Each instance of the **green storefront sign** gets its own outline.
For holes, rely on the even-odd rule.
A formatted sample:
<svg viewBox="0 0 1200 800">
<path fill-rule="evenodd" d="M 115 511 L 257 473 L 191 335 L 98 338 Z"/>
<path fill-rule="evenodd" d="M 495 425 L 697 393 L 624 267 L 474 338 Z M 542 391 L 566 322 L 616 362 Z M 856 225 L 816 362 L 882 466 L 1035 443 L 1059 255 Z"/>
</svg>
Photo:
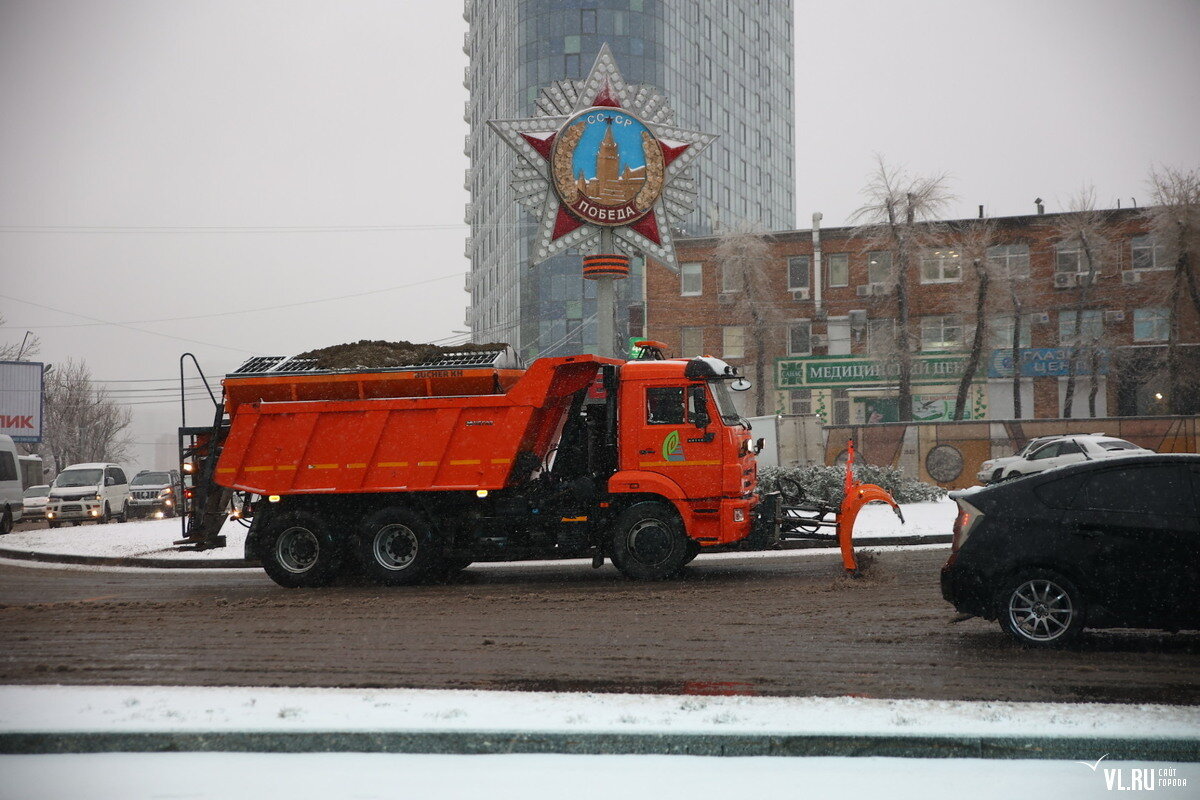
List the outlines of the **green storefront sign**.
<svg viewBox="0 0 1200 800">
<path fill-rule="evenodd" d="M 798 357 L 776 359 L 776 389 L 835 387 L 868 387 L 894 384 L 899 380 L 900 366 L 896 360 L 880 361 L 864 358 L 833 356 Z M 953 383 L 960 380 L 966 367 L 967 355 L 914 355 L 912 361 L 912 383 L 925 385 Z"/>
</svg>

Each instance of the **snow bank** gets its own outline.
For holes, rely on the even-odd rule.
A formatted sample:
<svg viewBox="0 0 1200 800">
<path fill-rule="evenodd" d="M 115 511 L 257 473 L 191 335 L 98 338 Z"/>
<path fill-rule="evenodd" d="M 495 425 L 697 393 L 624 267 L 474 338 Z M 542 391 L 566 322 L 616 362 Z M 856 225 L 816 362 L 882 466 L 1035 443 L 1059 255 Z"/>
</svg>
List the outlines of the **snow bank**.
<svg viewBox="0 0 1200 800">
<path fill-rule="evenodd" d="M 240 687 L 0 686 L 0 732 L 207 732 L 230 731 L 281 732 L 431 732 L 653 733 L 795 735 L 841 734 L 1066 737 L 1194 737 L 1200 735 L 1200 706 L 1027 703 L 796 697 L 702 696 L 395 689 L 378 690 Z"/>
<path fill-rule="evenodd" d="M 51 554 L 184 560 L 202 560 L 242 558 L 246 529 L 239 521 L 228 520 L 221 531 L 227 538 L 227 547 L 203 552 L 179 551 L 171 543 L 183 536 L 178 518 L 100 525 L 88 523 L 81 526 L 16 532 L 0 538 L 0 549 Z M 902 505 L 905 521 L 903 526 L 889 506 L 874 503 L 861 510 L 855 526 L 855 541 L 869 546 L 871 538 L 909 535 L 950 534 L 957 507 L 953 501 L 944 500 Z"/>
</svg>

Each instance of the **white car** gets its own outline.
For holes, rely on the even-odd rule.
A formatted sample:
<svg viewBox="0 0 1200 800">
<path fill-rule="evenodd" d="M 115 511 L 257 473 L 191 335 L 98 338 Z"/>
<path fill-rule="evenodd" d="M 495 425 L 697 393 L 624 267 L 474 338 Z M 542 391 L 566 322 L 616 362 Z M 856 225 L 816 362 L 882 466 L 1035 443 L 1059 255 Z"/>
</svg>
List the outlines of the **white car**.
<svg viewBox="0 0 1200 800">
<path fill-rule="evenodd" d="M 23 508 L 25 516 L 35 519 L 44 519 L 45 512 L 49 499 L 50 485 L 43 484 L 27 487 L 23 492 Z"/>
<path fill-rule="evenodd" d="M 1015 455 L 987 460 L 982 463 L 977 474 L 978 481 L 983 485 L 1000 480 L 1004 473 L 1005 468 L 1021 460 L 1035 449 L 1045 443 L 1056 439 L 1063 438 L 1062 434 L 1031 438 Z"/>
<path fill-rule="evenodd" d="M 1032 448 L 1023 455 L 1015 457 L 1011 462 L 1002 466 L 999 480 L 1003 480 L 1041 472 L 1048 469 L 1084 461 L 1132 455 L 1140 453 L 1149 454 L 1154 452 L 1122 439 L 1094 434 L 1080 434 L 1055 437 Z"/>
</svg>

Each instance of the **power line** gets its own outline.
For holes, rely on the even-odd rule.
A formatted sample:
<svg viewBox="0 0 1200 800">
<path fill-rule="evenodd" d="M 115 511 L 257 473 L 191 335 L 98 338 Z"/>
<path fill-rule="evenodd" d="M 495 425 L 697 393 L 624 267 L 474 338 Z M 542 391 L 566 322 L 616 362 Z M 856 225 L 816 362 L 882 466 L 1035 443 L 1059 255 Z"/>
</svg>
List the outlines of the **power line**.
<svg viewBox="0 0 1200 800">
<path fill-rule="evenodd" d="M 248 309 L 234 310 L 199 315 L 126 321 L 121 323 L 96 321 L 86 323 L 9 325 L 3 327 L 16 329 L 35 328 L 43 329 L 56 328 L 88 327 L 99 325 L 127 325 L 196 320 L 283 309 L 355 298 L 410 288 L 430 283 L 463 276 L 464 272 L 456 272 L 405 284 L 344 295 Z"/>
<path fill-rule="evenodd" d="M 1 298 L 45 309 L 86 319 L 103 324 L 125 328 L 132 331 L 174 340 L 181 341 L 213 348 L 227 350 L 244 354 L 257 355 L 254 351 L 210 343 L 192 339 L 136 328 L 124 323 L 106 321 L 101 319 L 78 313 L 57 308 L 51 306 L 6 295 L 0 294 Z"/>
<path fill-rule="evenodd" d="M 258 226 L 134 226 L 38 225 L 10 225 L 0 226 L 0 233 L 72 233 L 155 234 L 159 233 L 228 234 L 257 233 L 310 233 L 407 232 L 470 229 L 467 223 L 449 223 L 444 224 L 394 225 Z"/>
</svg>

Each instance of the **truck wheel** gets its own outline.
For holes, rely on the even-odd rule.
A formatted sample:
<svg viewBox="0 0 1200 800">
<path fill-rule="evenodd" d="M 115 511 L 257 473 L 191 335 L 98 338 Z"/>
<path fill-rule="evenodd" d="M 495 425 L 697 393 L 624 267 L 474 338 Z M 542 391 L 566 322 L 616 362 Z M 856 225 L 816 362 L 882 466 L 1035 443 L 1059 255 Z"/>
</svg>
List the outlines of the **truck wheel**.
<svg viewBox="0 0 1200 800">
<path fill-rule="evenodd" d="M 442 559 L 433 527 L 416 513 L 399 507 L 388 507 L 370 514 L 362 522 L 357 549 L 363 572 L 371 579 L 386 585 L 412 585 L 437 574 L 442 566 Z"/>
<path fill-rule="evenodd" d="M 258 546 L 260 560 L 267 574 L 279 585 L 290 588 L 307 588 L 327 585 L 336 576 L 342 560 L 342 545 L 330 532 L 323 520 L 316 514 L 300 510 L 284 512 L 272 518 L 264 528 Z"/>
<path fill-rule="evenodd" d="M 0 516 L 0 535 L 10 533 L 14 526 L 13 514 L 11 508 L 6 506 L 2 516 Z"/>
<path fill-rule="evenodd" d="M 642 580 L 659 580 L 674 577 L 688 561 L 692 550 L 679 518 L 672 508 L 658 502 L 640 502 L 624 511 L 614 523 L 611 557 L 618 570 L 627 577 Z"/>
<path fill-rule="evenodd" d="M 109 506 L 107 502 L 105 502 L 101 515 L 96 522 L 101 525 L 104 525 L 109 523 L 111 519 L 111 515 Z"/>
</svg>

